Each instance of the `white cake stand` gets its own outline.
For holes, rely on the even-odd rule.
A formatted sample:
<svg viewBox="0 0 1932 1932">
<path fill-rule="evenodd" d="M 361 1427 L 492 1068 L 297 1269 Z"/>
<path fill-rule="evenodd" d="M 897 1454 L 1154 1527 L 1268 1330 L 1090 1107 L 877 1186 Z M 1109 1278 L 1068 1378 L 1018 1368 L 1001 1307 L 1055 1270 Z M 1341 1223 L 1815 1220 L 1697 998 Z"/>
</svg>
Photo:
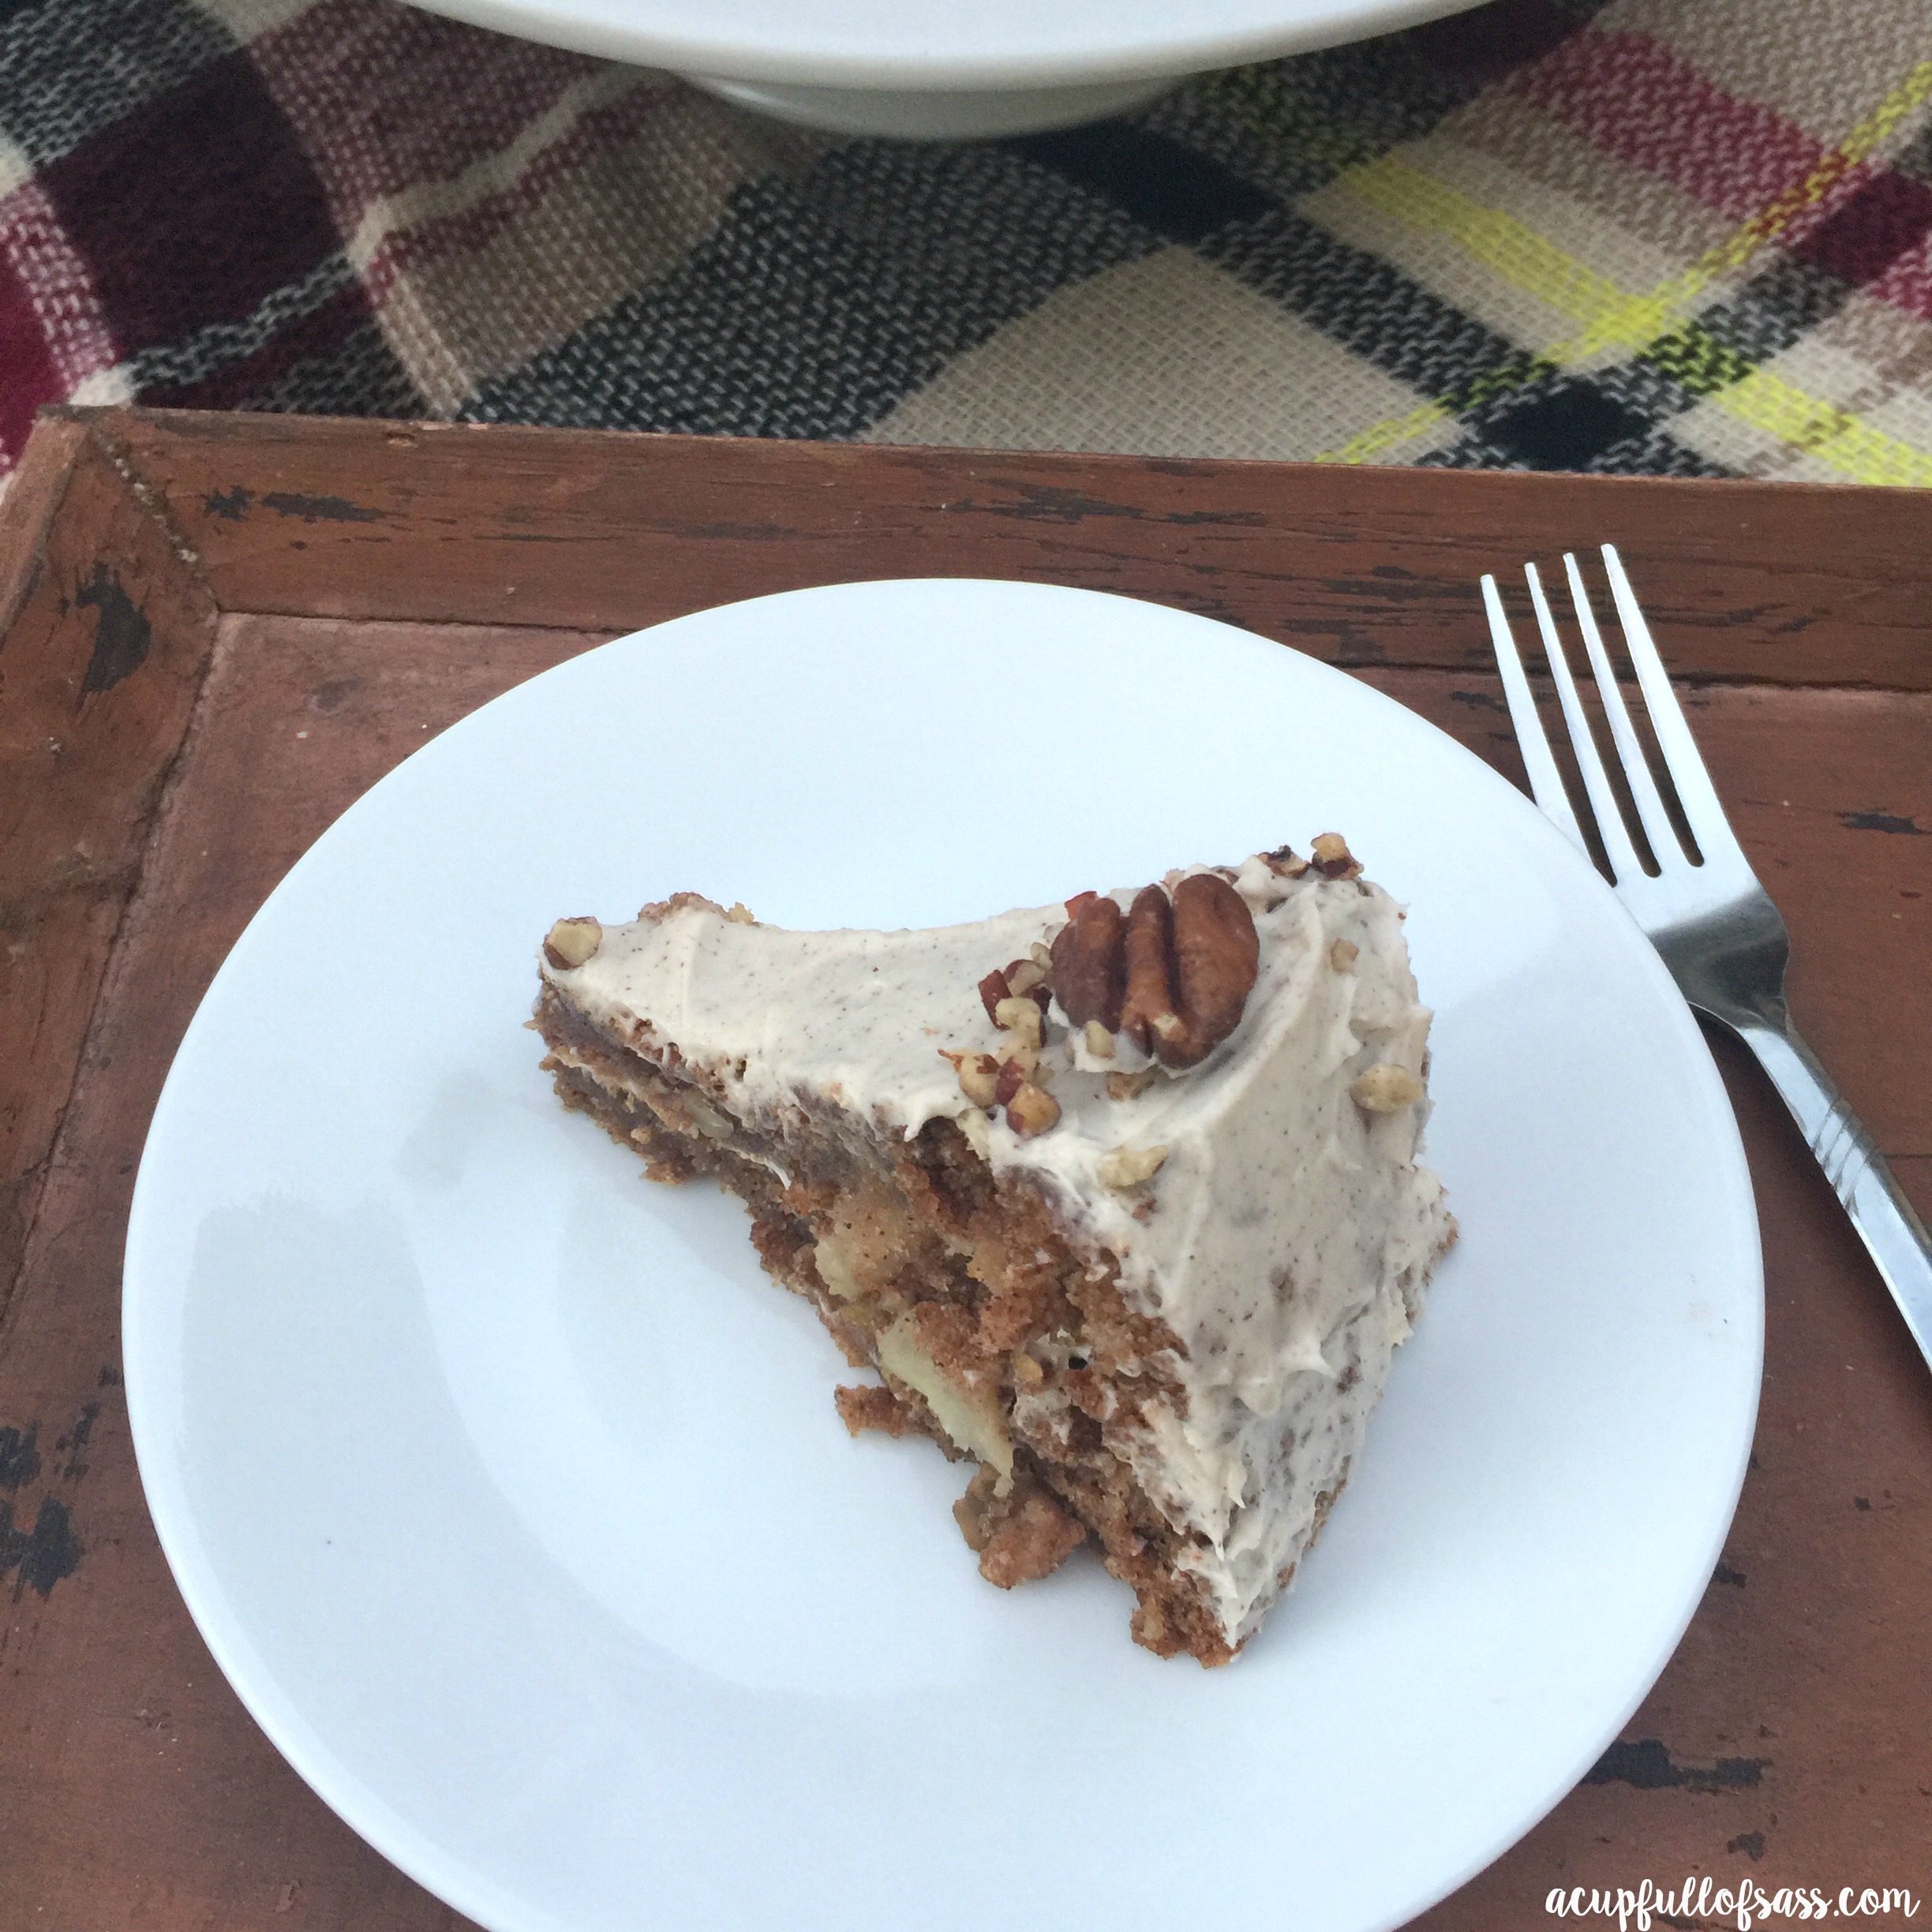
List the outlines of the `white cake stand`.
<svg viewBox="0 0 1932 1932">
<path fill-rule="evenodd" d="M 990 138 L 1058 128 L 1135 110 L 1196 73 L 1348 42 L 1461 10 L 1475 0 L 1194 0 L 1178 9 L 1169 0 L 422 0 L 432 10 L 488 28 L 589 54 L 669 70 L 724 99 L 790 122 L 839 133 L 923 140 Z"/>
</svg>

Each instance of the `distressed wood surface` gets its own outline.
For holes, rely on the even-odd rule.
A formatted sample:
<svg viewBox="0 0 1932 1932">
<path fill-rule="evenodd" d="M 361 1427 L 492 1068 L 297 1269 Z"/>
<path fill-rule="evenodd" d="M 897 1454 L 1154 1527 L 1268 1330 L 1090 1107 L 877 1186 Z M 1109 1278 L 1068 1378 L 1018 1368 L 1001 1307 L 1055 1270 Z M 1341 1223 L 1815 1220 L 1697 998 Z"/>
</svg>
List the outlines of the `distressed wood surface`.
<svg viewBox="0 0 1932 1932">
<path fill-rule="evenodd" d="M 8 1069 L 0 1086 L 0 1320 L 20 1276 L 28 1229 L 50 1160 L 115 930 L 132 891 L 152 816 L 182 741 L 212 638 L 214 600 L 162 526 L 132 495 L 99 444 L 78 427 L 61 425 L 36 436 L 0 517 L 0 1066 Z"/>
<path fill-rule="evenodd" d="M 119 414 L 96 429 L 185 537 L 223 607 L 262 612 L 619 630 L 758 592 L 893 575 L 996 575 L 1133 592 L 1243 625 L 1335 662 L 1483 668 L 1489 646 L 1471 586 L 1483 571 L 1515 575 L 1525 559 L 1608 541 L 1622 546 L 1679 674 L 1765 682 L 1932 687 L 1932 658 L 1922 646 L 1932 594 L 1932 492 L 1866 492 L 1822 486 L 1347 468 L 1101 456 L 1061 457 L 609 434 L 576 436 L 577 460 L 560 469 L 555 432 L 459 425 L 402 427 L 204 414 Z"/>
<path fill-rule="evenodd" d="M 1467 656 L 1438 517 L 1412 514 L 1440 479 L 1382 472 L 1393 507 L 1342 528 L 1331 477 L 1283 469 L 919 454 L 912 494 L 900 453 L 769 447 L 118 414 L 53 425 L 6 502 L 0 574 L 0 896 L 9 941 L 0 1118 L 25 1237 L 0 1335 L 0 1925 L 83 1928 L 456 1928 L 466 1924 L 355 1838 L 304 1787 L 242 1712 L 186 1618 L 152 1535 L 129 1447 L 117 1340 L 121 1240 L 141 1139 L 175 1043 L 227 945 L 301 850 L 361 791 L 427 737 L 501 691 L 627 624 L 782 582 L 972 566 L 1122 588 L 1238 614 L 1309 608 L 1290 578 L 1312 573 L 1327 626 L 1314 641 L 1517 776 L 1493 675 Z M 1542 1926 L 1552 1887 L 1678 1883 L 1687 1871 L 1762 1885 L 1932 1884 L 1932 1384 L 1795 1134 L 1753 1070 L 1720 1052 L 1743 1126 L 1767 1240 L 1767 1373 L 1753 1464 L 1723 1561 L 1676 1658 L 1597 1769 L 1520 1844 L 1418 1923 L 1437 1932 Z M 1841 543 L 1860 526 L 1866 556 L 1932 549 L 1923 500 L 1791 492 L 1777 564 L 1728 561 L 1728 499 L 1669 486 L 1669 515 L 1619 507 L 1657 487 L 1520 477 L 1451 549 L 1501 560 L 1653 518 L 1671 541 L 1653 555 L 1624 535 L 1638 577 L 1701 551 L 1739 608 L 1791 609 L 1791 585 L 1810 585 L 1810 642 L 1753 680 L 1744 638 L 1713 625 L 1695 646 L 1694 722 L 1743 836 L 1794 930 L 1794 1009 L 1921 1204 L 1931 1209 L 1932 700 L 1893 581 L 1857 583 Z M 349 524 L 261 506 L 270 496 L 409 507 L 410 571 L 369 568 Z M 1121 504 L 1129 483 L 1237 523 L 1175 526 L 1122 514 L 1013 521 L 1013 501 Z M 546 541 L 540 596 L 524 590 L 464 539 L 485 516 Z M 77 597 L 107 569 L 152 641 L 108 688 L 88 689 L 88 665 L 135 657 L 102 604 Z M 1231 586 L 1179 529 L 1215 528 L 1249 549 Z M 67 892 L 88 909 L 77 949 L 56 913 Z M 204 500 L 240 488 L 254 506 L 236 516 Z M 726 501 L 739 506 L 735 534 L 711 527 Z"/>
</svg>

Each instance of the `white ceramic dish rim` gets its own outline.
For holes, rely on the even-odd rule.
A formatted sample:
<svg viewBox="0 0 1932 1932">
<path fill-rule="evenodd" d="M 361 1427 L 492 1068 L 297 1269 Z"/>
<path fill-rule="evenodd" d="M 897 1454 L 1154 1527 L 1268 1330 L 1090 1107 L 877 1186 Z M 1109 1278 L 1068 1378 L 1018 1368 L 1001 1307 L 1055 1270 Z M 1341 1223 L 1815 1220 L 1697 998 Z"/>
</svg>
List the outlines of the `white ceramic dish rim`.
<svg viewBox="0 0 1932 1932">
<path fill-rule="evenodd" d="M 140 1246 L 152 1203 L 143 1198 L 145 1160 L 130 1220 L 125 1321 L 130 1421 L 160 1541 L 191 1612 L 221 1668 L 271 1740 L 328 1805 L 391 1860 L 444 1900 L 481 1922 L 507 1926 L 535 1924 L 421 1833 L 317 1739 L 302 1712 L 260 1668 L 247 1637 L 224 1616 L 219 1586 L 203 1576 L 197 1533 L 174 1509 L 178 1502 L 168 1451 L 148 1417 L 144 1312 L 139 1301 Z M 1695 1611 L 1722 1544 L 1749 1456 L 1762 1352 L 1762 1275 L 1750 1182 L 1733 1116 L 1696 1025 L 1647 946 L 1632 961 L 1660 996 L 1659 1024 L 1675 1029 L 1698 1073 L 1719 1188 L 1737 1221 L 1744 1305 L 1757 1312 L 1748 1398 L 1735 1417 L 1734 1466 L 1709 1492 L 1715 1509 L 1706 1552 L 1686 1573 L 1685 1589 L 1668 1620 L 1671 1638 L 1634 1684 L 1615 1719 L 1578 1749 L 1571 1774 L 1526 1811 L 1506 1821 L 1429 1890 L 1381 1923 L 1395 1924 L 1453 1890 L 1526 1832 L 1582 1775 L 1646 1694 Z M 1472 772 L 1514 799 L 1524 839 L 1544 841 L 1548 863 L 1574 870 L 1582 863 L 1533 809 L 1471 754 L 1441 738 Z M 356 802 L 337 823 L 383 811 L 383 781 Z M 213 1009 L 212 988 L 183 1041 L 176 1065 L 187 1063 L 205 1015 Z M 270 918 L 277 898 L 299 887 L 306 856 L 250 924 Z M 216 979 L 247 970 L 247 932 Z M 784 593 L 796 597 L 899 586 L 827 586 L 825 591 Z M 444 756 L 466 720 L 425 750 Z M 169 1103 L 165 1089 L 155 1122 L 164 1129 Z M 949 591 L 972 580 L 938 580 Z"/>
<path fill-rule="evenodd" d="M 1032 44 L 987 49 L 979 36 L 936 32 L 910 8 L 889 14 L 866 23 L 837 0 L 815 10 L 798 8 L 789 33 L 775 36 L 769 21 L 721 20 L 721 6 L 701 21 L 674 0 L 416 0 L 429 9 L 480 27 L 601 58 L 727 80 L 903 92 L 1062 88 L 1087 83 L 1177 80 L 1196 73 L 1309 51 L 1405 28 L 1469 9 L 1477 0 L 1222 0 L 1220 21 L 1201 27 L 1199 8 L 1185 13 L 1185 27 L 1165 24 L 1131 33 L 1110 32 L 1105 9 L 1082 4 L 1045 4 L 1029 10 L 1024 27 Z"/>
</svg>

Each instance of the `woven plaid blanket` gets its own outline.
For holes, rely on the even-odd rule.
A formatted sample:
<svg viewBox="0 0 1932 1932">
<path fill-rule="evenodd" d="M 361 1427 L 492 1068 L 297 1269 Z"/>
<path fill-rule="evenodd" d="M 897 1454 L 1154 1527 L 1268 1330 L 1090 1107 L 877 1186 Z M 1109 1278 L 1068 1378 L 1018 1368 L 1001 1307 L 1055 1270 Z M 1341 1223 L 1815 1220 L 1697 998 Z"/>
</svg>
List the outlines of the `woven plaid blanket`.
<svg viewBox="0 0 1932 1932">
<path fill-rule="evenodd" d="M 62 399 L 974 445 L 1932 484 L 1932 17 L 1925 0 L 1508 0 L 1426 29 L 1200 80 L 1133 120 L 991 144 L 921 146 L 812 135 L 743 114 L 673 79 L 473 31 L 387 0 L 0 0 L 0 473 L 17 460 L 36 406 Z"/>
</svg>

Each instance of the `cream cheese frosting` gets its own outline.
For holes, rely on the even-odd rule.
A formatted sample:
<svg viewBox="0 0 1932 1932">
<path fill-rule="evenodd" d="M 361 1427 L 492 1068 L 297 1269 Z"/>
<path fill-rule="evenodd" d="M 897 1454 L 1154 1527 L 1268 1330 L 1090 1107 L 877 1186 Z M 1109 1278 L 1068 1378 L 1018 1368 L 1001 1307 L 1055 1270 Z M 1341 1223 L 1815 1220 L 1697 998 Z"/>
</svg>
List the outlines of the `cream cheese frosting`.
<svg viewBox="0 0 1932 1932">
<path fill-rule="evenodd" d="M 975 987 L 982 975 L 1054 933 L 1067 915 L 1057 904 L 928 930 L 798 932 L 754 923 L 689 897 L 603 933 L 593 955 L 575 968 L 541 963 L 545 977 L 585 1017 L 653 1060 L 668 1048 L 739 1118 L 777 1124 L 829 1101 L 886 1136 L 912 1136 L 935 1116 L 957 1119 L 997 1174 L 1023 1173 L 1042 1189 L 1075 1237 L 1117 1256 L 1122 1298 L 1168 1326 L 1181 1346 L 1163 1366 L 1185 1400 L 1151 1403 L 1126 1447 L 1140 1486 L 1190 1544 L 1180 1560 L 1199 1577 L 1232 1645 L 1249 1634 L 1286 1582 L 1348 1473 L 1396 1346 L 1418 1312 L 1427 1270 L 1454 1233 L 1439 1180 L 1417 1160 L 1428 1099 L 1372 1111 L 1350 1091 L 1371 1068 L 1396 1068 L 1423 1082 L 1431 1013 L 1418 1001 L 1396 902 L 1365 879 L 1284 874 L 1256 857 L 1233 875 L 1260 938 L 1258 979 L 1233 1032 L 1195 1068 L 1155 1073 L 1131 1099 L 1112 1098 L 1106 1076 L 1137 1062 L 1123 1039 L 1114 1059 L 1096 1059 L 1054 1007 L 1046 1045 L 1058 1122 L 1031 1138 L 966 1101 L 949 1052 L 998 1053 L 1012 1041 L 989 1020 Z M 1153 1177 L 1129 1190 L 1107 1184 L 1121 1150 L 1166 1150 Z"/>
</svg>

